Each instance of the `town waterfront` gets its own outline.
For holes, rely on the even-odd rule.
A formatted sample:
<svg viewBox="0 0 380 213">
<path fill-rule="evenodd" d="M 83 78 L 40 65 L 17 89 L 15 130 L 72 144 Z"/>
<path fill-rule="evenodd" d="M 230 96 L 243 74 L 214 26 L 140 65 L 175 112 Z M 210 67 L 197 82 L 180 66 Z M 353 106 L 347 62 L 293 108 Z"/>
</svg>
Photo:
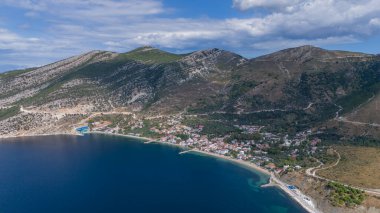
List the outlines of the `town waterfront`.
<svg viewBox="0 0 380 213">
<path fill-rule="evenodd" d="M 178 147 L 159 144 L 145 144 L 136 139 L 106 135 L 90 134 L 82 137 L 76 136 L 49 136 L 0 139 L 0 212 L 180 212 L 296 212 L 306 212 L 299 205 L 292 200 L 282 191 L 276 188 L 261 188 L 260 185 L 266 183 L 268 176 L 239 166 L 233 163 L 220 159 L 191 154 L 178 155 L 182 150 Z"/>
</svg>

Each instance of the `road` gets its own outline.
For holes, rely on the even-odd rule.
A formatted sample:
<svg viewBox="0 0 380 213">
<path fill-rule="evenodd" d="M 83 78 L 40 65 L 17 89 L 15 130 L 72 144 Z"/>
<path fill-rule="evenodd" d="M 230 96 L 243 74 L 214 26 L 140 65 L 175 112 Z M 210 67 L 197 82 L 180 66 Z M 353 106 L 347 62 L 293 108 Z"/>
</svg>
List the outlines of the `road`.
<svg viewBox="0 0 380 213">
<path fill-rule="evenodd" d="M 83 124 L 88 123 L 88 120 L 97 116 L 102 115 L 121 115 L 119 114 L 126 115 L 130 115 L 135 116 L 135 114 L 130 112 L 125 112 L 119 111 L 121 112 L 116 111 L 112 111 L 110 112 L 95 112 L 89 113 L 90 115 L 86 118 L 79 122 L 79 124 Z"/>
<path fill-rule="evenodd" d="M 74 110 L 71 110 L 63 112 L 57 112 L 47 111 L 35 109 L 27 109 L 22 106 L 20 106 L 20 111 L 25 113 L 32 114 L 50 114 L 50 115 L 59 119 L 64 117 L 67 115 L 73 115 L 78 114 L 89 115 L 88 117 L 79 122 L 80 124 L 85 123 L 88 119 L 101 115 L 124 114 L 122 115 L 133 115 L 134 117 L 134 113 L 130 112 L 123 111 L 119 111 L 101 112 L 88 112 L 90 113 L 84 112 L 78 112 Z"/>
<path fill-rule="evenodd" d="M 333 164 L 329 166 L 322 168 L 322 167 L 324 164 L 318 160 L 320 163 L 321 164 L 316 167 L 308 168 L 306 171 L 306 175 L 325 181 L 329 181 L 338 182 L 348 187 L 349 187 L 361 190 L 369 194 L 377 196 L 380 196 L 380 189 L 374 189 L 359 187 L 353 186 L 339 182 L 339 181 L 332 180 L 324 177 L 322 177 L 316 174 L 319 171 L 332 168 L 338 165 L 341 159 L 341 155 L 335 149 L 334 151 L 338 157 L 337 161 Z"/>
<path fill-rule="evenodd" d="M 340 116 L 340 113 L 343 109 L 343 107 L 339 105 L 335 104 L 334 104 L 335 106 L 339 108 L 339 109 L 336 113 L 336 117 L 334 118 L 335 120 L 340 122 L 349 123 L 355 125 L 367 126 L 380 127 L 380 124 L 374 123 L 370 123 L 355 121 L 351 121 L 346 118 L 347 117 Z M 354 109 L 353 113 L 355 113 L 364 105 L 372 101 L 375 97 L 375 95 L 372 96 L 372 97 L 368 99 L 365 103 L 360 104 L 359 106 Z"/>
<path fill-rule="evenodd" d="M 338 117 L 334 119 L 341 122 L 343 122 L 348 123 L 356 125 L 362 125 L 367 126 L 380 127 L 380 124 L 374 123 L 368 123 L 355 121 L 351 121 L 344 117 Z"/>
</svg>

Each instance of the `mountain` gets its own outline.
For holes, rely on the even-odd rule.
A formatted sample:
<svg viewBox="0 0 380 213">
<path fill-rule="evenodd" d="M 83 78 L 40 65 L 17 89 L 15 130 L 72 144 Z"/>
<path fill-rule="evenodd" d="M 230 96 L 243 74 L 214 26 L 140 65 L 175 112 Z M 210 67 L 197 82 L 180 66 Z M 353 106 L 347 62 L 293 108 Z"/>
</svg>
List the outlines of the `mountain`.
<svg viewBox="0 0 380 213">
<path fill-rule="evenodd" d="M 358 58 L 369 57 L 372 55 L 362 53 L 342 51 L 328 51 L 321 48 L 315 47 L 310 45 L 301 46 L 296 48 L 291 48 L 280 51 L 267 55 L 259 57 L 255 60 L 270 61 L 288 61 L 303 63 L 307 62 L 312 60 L 327 61 L 335 60 L 339 58 L 341 59 L 348 58 Z"/>
<path fill-rule="evenodd" d="M 244 124 L 263 125 L 276 132 L 296 132 L 311 128 L 326 129 L 341 129 L 342 134 L 359 135 L 368 130 L 352 131 L 353 127 L 369 127 L 365 124 L 376 124 L 380 123 L 380 117 L 369 115 L 376 114 L 380 85 L 380 56 L 368 54 L 342 51 L 331 51 L 311 46 L 302 46 L 251 59 L 247 59 L 237 54 L 219 49 L 212 49 L 183 54 L 173 54 L 151 47 L 142 47 L 126 53 L 118 53 L 102 51 L 94 51 L 41 67 L 25 70 L 9 72 L 0 75 L 0 134 L 7 135 L 14 131 L 31 132 L 68 131 L 79 121 L 92 113 L 115 111 L 131 112 L 138 116 L 169 115 L 179 113 L 204 115 L 210 120 L 215 119 Z M 373 137 L 380 137 L 376 134 L 377 126 L 372 125 L 368 134 Z M 49 125 L 41 125 L 41 120 L 52 123 Z M 40 115 L 33 117 L 33 112 Z"/>
</svg>

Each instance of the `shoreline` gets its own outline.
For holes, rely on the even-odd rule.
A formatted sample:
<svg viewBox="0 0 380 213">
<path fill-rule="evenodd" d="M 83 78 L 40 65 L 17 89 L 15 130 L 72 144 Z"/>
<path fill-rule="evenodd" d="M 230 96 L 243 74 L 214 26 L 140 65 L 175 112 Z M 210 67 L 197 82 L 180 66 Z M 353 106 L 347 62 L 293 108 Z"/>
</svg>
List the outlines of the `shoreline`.
<svg viewBox="0 0 380 213">
<path fill-rule="evenodd" d="M 161 142 L 156 139 L 153 138 L 143 137 L 131 135 L 127 135 L 115 133 L 109 133 L 97 131 L 93 131 L 85 134 L 98 134 L 102 135 L 117 136 L 123 137 L 136 139 L 141 140 L 146 140 L 143 142 L 149 142 L 153 143 L 160 144 L 168 145 L 176 147 L 183 149 L 189 149 L 185 147 L 178 144 L 167 143 L 165 142 Z"/>
<path fill-rule="evenodd" d="M 294 192 L 287 188 L 285 184 L 275 176 L 271 176 L 270 183 L 269 183 L 263 186 L 265 187 L 269 187 L 273 186 L 278 188 L 287 194 L 291 199 L 297 203 L 308 212 L 311 213 L 322 213 L 321 211 L 315 208 L 314 203 L 315 202 L 312 202 L 313 206 L 311 206 L 297 196 L 296 196 Z M 304 195 L 299 189 L 299 191 L 303 197 Z"/>
<path fill-rule="evenodd" d="M 296 197 L 294 193 L 287 188 L 285 184 L 274 176 L 274 174 L 261 167 L 247 161 L 240 160 L 225 156 L 214 153 L 203 151 L 196 149 L 190 149 L 181 145 L 164 142 L 161 142 L 156 139 L 145 137 L 131 135 L 127 135 L 115 133 L 109 133 L 97 131 L 93 131 L 85 134 L 96 134 L 123 137 L 137 139 L 145 142 L 150 141 L 154 143 L 173 146 L 182 149 L 189 149 L 187 150 L 190 154 L 192 152 L 209 156 L 209 157 L 213 157 L 229 161 L 229 162 L 237 164 L 246 168 L 269 176 L 268 183 L 260 186 L 263 187 L 276 187 L 286 193 L 291 200 L 295 201 L 299 205 L 305 210 L 310 213 L 322 213 L 314 207 L 313 209 L 298 197 Z M 82 134 L 66 133 L 57 133 L 55 134 L 37 134 L 33 135 L 11 136 L 0 136 L 0 139 L 20 138 L 27 137 L 52 136 L 58 136 L 62 135 L 73 136 L 83 136 Z"/>
<path fill-rule="evenodd" d="M 34 134 L 24 135 L 8 136 L 0 136 L 0 139 L 8 139 L 17 138 L 30 137 L 34 137 L 51 136 L 84 136 L 80 134 L 68 133 L 50 133 L 48 134 Z"/>
<path fill-rule="evenodd" d="M 227 156 L 221 155 L 214 153 L 203 151 L 196 149 L 192 149 L 188 151 L 191 152 L 189 153 L 193 152 L 202 154 L 217 158 L 229 161 L 233 163 L 239 164 L 241 166 L 246 167 L 253 170 L 264 174 L 269 176 L 269 177 L 273 174 L 268 171 L 254 164 L 247 161 L 240 160 L 238 159 L 234 159 Z"/>
<path fill-rule="evenodd" d="M 97 134 L 104 135 L 117 136 L 131 138 L 142 140 L 151 141 L 156 140 L 152 138 L 142 137 L 131 135 L 127 135 L 116 133 L 110 133 L 98 131 L 92 131 L 88 133 L 85 134 Z"/>
<path fill-rule="evenodd" d="M 217 158 L 229 161 L 233 163 L 239 164 L 241 166 L 246 167 L 246 169 L 251 169 L 260 173 L 262 173 L 266 175 L 269 175 L 269 179 L 267 184 L 264 184 L 260 186 L 264 188 L 269 187 L 275 187 L 285 192 L 288 196 L 288 197 L 294 201 L 309 213 L 322 213 L 313 206 L 314 207 L 312 207 L 304 202 L 304 201 L 295 195 L 292 191 L 287 188 L 286 184 L 281 181 L 272 173 L 254 164 L 247 161 L 240 160 L 221 155 L 215 153 L 207 152 L 195 149 L 193 149 L 189 151 L 191 152 L 200 153 L 206 155 Z M 304 196 L 301 190 L 302 196 Z"/>
</svg>

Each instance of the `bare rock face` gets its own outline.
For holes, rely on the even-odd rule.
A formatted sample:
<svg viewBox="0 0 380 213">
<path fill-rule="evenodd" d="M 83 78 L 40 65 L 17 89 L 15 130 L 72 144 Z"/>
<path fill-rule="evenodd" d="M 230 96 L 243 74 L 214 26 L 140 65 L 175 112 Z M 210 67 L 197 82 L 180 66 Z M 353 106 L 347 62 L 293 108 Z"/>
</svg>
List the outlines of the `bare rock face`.
<svg viewBox="0 0 380 213">
<path fill-rule="evenodd" d="M 202 51 L 198 51 L 191 54 L 183 58 L 180 62 L 183 64 L 190 76 L 190 77 L 197 76 L 205 77 L 211 73 L 216 72 L 216 73 L 226 71 L 230 71 L 235 67 L 239 65 L 239 63 L 243 63 L 247 60 L 236 54 L 226 51 L 214 48 L 216 49 L 211 49 Z"/>
<path fill-rule="evenodd" d="M 51 64 L 38 68 L 37 68 L 30 71 L 16 76 L 11 78 L 0 78 L 0 93 L 4 97 L 0 102 L 0 106 L 2 106 L 16 102 L 24 98 L 30 97 L 36 94 L 41 90 L 48 87 L 54 80 L 67 74 L 82 66 L 109 60 L 117 56 L 115 53 L 100 51 L 94 51 L 78 56 L 73 57 Z"/>
</svg>

